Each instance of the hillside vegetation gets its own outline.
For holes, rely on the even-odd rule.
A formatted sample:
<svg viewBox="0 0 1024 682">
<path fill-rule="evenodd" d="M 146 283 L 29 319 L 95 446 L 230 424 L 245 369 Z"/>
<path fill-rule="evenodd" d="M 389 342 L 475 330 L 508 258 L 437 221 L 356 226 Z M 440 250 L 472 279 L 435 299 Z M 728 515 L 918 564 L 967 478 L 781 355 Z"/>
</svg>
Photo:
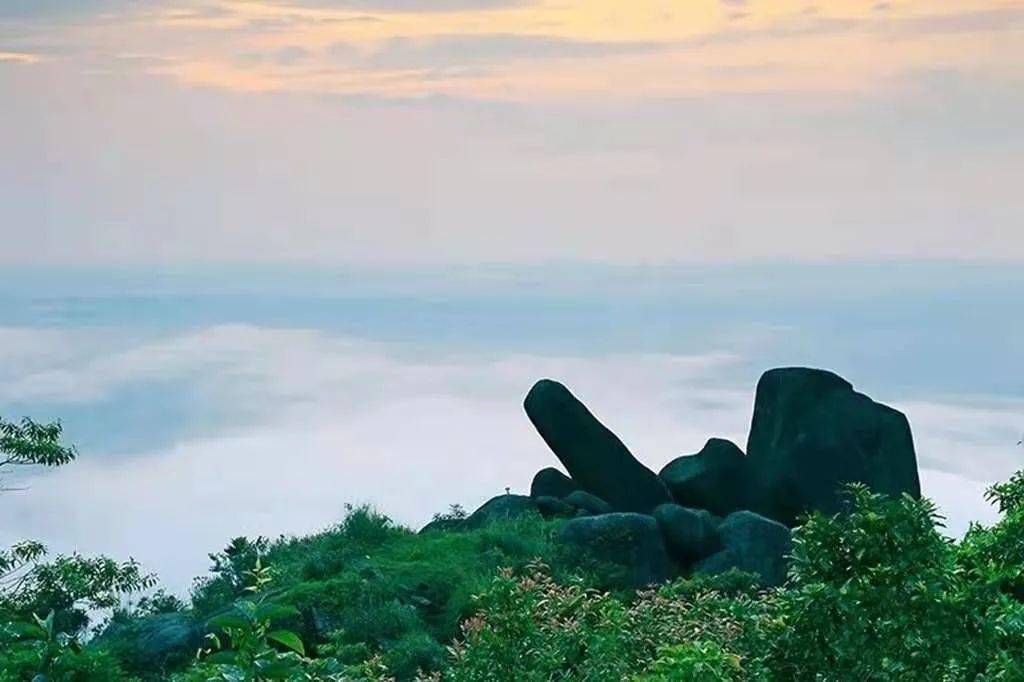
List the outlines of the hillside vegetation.
<svg viewBox="0 0 1024 682">
<path fill-rule="evenodd" d="M 920 496 L 913 443 L 905 416 L 854 391 L 849 382 L 821 370 L 791 368 L 767 372 L 759 383 L 748 451 L 713 437 L 701 452 L 672 460 L 658 475 L 648 469 L 560 383 L 541 380 L 526 397 L 527 414 L 570 475 L 550 467 L 537 472 L 529 495 L 499 494 L 469 515 L 456 505 L 416 533 L 370 507 L 349 507 L 337 524 L 309 537 L 237 538 L 211 556 L 210 573 L 196 580 L 186 600 L 154 588 L 157 580 L 134 562 L 76 555 L 50 558 L 40 543 L 27 541 L 0 553 L 0 682 L 144 680 L 208 681 L 305 680 L 595 681 L 780 680 L 1024 680 L 1024 471 L 987 491 L 1002 518 L 989 528 L 974 524 L 957 543 L 943 536 L 941 518 L 931 501 Z M 62 443 L 60 425 L 0 422 L 0 466 L 63 466 L 77 454 Z"/>
<path fill-rule="evenodd" d="M 608 680 L 802 680 L 825 679 L 934 680 L 1023 680 L 1024 666 L 1024 474 L 990 491 L 1004 518 L 991 528 L 973 527 L 962 541 L 953 544 L 939 533 L 935 511 L 928 500 L 883 497 L 856 486 L 850 489 L 851 511 L 831 516 L 814 513 L 796 531 L 787 583 L 777 589 L 761 589 L 755 576 L 734 572 L 713 576 L 680 577 L 651 590 L 635 590 L 615 585 L 615 569 L 569 557 L 552 539 L 563 522 L 533 517 L 496 522 L 478 530 L 414 533 L 365 508 L 352 509 L 340 524 L 314 536 L 269 542 L 238 539 L 214 557 L 214 573 L 196 584 L 189 604 L 158 598 L 115 613 L 102 634 L 83 647 L 73 646 L 73 631 L 64 643 L 31 631 L 31 614 L 5 611 L 0 680 L 34 679 L 47 655 L 60 659 L 49 679 L 85 680 L 124 679 L 229 680 L 283 679 Z M 192 623 L 215 635 L 210 639 L 181 625 Z M 239 616 L 261 612 L 263 621 Z"/>
</svg>

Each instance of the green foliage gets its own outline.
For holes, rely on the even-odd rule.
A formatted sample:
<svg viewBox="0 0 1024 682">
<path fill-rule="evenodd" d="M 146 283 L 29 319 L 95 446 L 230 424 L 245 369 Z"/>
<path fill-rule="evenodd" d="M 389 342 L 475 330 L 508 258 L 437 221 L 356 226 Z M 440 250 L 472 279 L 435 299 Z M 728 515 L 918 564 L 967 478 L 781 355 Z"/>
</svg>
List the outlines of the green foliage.
<svg viewBox="0 0 1024 682">
<path fill-rule="evenodd" d="M 637 677 L 637 682 L 729 682 L 742 680 L 744 671 L 741 665 L 739 656 L 727 652 L 714 642 L 696 641 L 665 647 L 659 651 L 659 656 L 652 664 L 650 673 Z"/>
<path fill-rule="evenodd" d="M 453 648 L 454 660 L 445 678 L 461 682 L 501 679 L 543 680 L 560 679 L 600 680 L 627 679 L 639 673 L 642 679 L 702 679 L 686 675 L 714 669 L 723 673 L 740 671 L 741 655 L 737 652 L 746 640 L 752 640 L 763 619 L 763 603 L 744 597 L 727 597 L 713 590 L 689 589 L 676 584 L 657 590 L 638 593 L 633 601 L 627 602 L 587 586 L 579 578 L 562 585 L 551 578 L 545 566 L 536 563 L 518 577 L 511 570 L 502 570 L 476 601 L 480 612 L 463 624 L 463 637 Z M 664 644 L 678 641 L 682 648 L 664 649 Z M 690 592 L 689 599 L 678 598 L 679 592 Z"/>
<path fill-rule="evenodd" d="M 204 680 L 448 680 L 459 682 L 502 679 L 660 682 L 710 680 L 1024 680 L 1024 474 L 989 491 L 1003 518 L 991 527 L 973 526 L 959 544 L 941 535 L 941 520 L 930 501 L 880 496 L 857 484 L 848 488 L 849 503 L 841 515 L 811 514 L 795 532 L 788 583 L 778 589 L 762 590 L 754 576 L 739 573 L 681 578 L 650 591 L 619 590 L 613 575 L 561 549 L 553 539 L 562 522 L 530 517 L 496 522 L 476 530 L 444 529 L 415 534 L 368 507 L 349 507 L 338 525 L 306 538 L 237 539 L 211 557 L 211 577 L 197 583 L 189 605 L 159 591 L 114 614 L 125 627 L 82 647 L 74 622 L 61 623 L 61 615 L 110 606 L 124 593 L 148 584 L 136 565 L 70 557 L 43 564 L 43 547 L 25 542 L 0 555 L 0 569 L 27 577 L 19 589 L 25 597 L 0 603 L 0 680 L 63 679 L 122 679 L 139 668 L 115 660 L 136 624 L 167 616 L 202 625 L 212 634 L 203 653 L 173 678 L 185 682 Z M 34 621 L 31 614 L 52 610 L 50 618 Z"/>
<path fill-rule="evenodd" d="M 201 614 L 209 614 L 232 603 L 246 592 L 248 576 L 266 552 L 270 541 L 262 536 L 250 541 L 247 537 L 235 537 L 222 551 L 208 555 L 212 563 L 209 576 L 197 579 L 193 585 L 191 600 L 193 608 Z"/>
<path fill-rule="evenodd" d="M 146 589 L 155 584 L 155 577 L 144 573 L 134 560 L 119 562 L 106 557 L 59 556 L 48 562 L 38 561 L 45 553 L 45 549 L 35 543 L 21 543 L 4 556 L 11 567 L 4 576 L 0 593 L 0 612 L 8 612 L 24 618 L 31 618 L 32 614 L 55 611 L 58 629 L 64 632 L 79 633 L 88 623 L 87 612 L 112 608 L 117 605 L 121 596 Z"/>
<path fill-rule="evenodd" d="M 83 682 L 100 682 L 129 679 L 114 656 L 101 649 L 83 646 L 79 638 L 84 633 L 89 622 L 89 613 L 114 607 L 123 595 L 146 589 L 154 584 L 154 577 L 143 573 L 135 561 L 120 562 L 104 557 L 60 556 L 46 562 L 47 550 L 42 543 L 26 540 L 0 552 L 0 682 L 12 682 L 16 680 Z M 35 466 L 58 467 L 69 463 L 77 457 L 75 447 L 62 444 L 62 428 L 59 422 L 44 424 L 26 418 L 17 423 L 0 420 L 0 476 L 14 468 Z"/>
<path fill-rule="evenodd" d="M 956 547 L 936 530 L 938 517 L 931 502 L 905 496 L 894 499 L 872 493 L 862 486 L 850 486 L 850 512 L 834 516 L 813 515 L 795 536 L 790 571 L 790 587 L 778 594 L 778 616 L 787 624 L 774 648 L 769 666 L 777 671 L 809 671 L 842 670 L 854 679 L 941 680 L 953 671 L 972 676 L 982 671 L 994 634 L 986 622 L 990 595 L 965 580 L 956 565 Z"/>
<path fill-rule="evenodd" d="M 531 680 L 579 679 L 696 680 L 1024 680 L 1024 600 L 1018 590 L 1024 558 L 1024 476 L 993 488 L 990 495 L 1004 513 L 1001 522 L 990 528 L 974 527 L 959 545 L 941 536 L 938 516 L 931 501 L 875 495 L 862 486 L 850 486 L 848 511 L 832 516 L 814 514 L 796 531 L 788 583 L 777 590 L 759 591 L 749 577 L 738 574 L 675 581 L 654 592 L 618 596 L 553 579 L 536 567 L 523 573 L 504 571 L 479 595 L 478 613 L 466 621 L 445 678 L 462 681 L 511 678 Z"/>
<path fill-rule="evenodd" d="M 62 466 L 74 460 L 77 454 L 74 447 L 63 445 L 61 441 L 62 429 L 60 422 L 41 424 L 26 417 L 19 422 L 10 422 L 0 419 L 0 468 L 7 466 L 31 466 L 36 465 L 48 467 Z"/>
<path fill-rule="evenodd" d="M 138 601 L 135 608 L 137 614 L 143 616 L 155 615 L 180 612 L 186 608 L 184 602 L 176 596 L 168 593 L 162 587 L 151 594 L 142 596 Z"/>
<path fill-rule="evenodd" d="M 13 682 L 17 680 L 31 680 L 35 682 L 59 681 L 64 682 L 114 682 L 127 679 L 116 660 L 105 652 L 85 649 L 74 636 L 59 630 L 55 624 L 55 613 L 51 610 L 46 618 L 32 617 L 31 621 L 8 620 L 0 623 L 0 682 Z"/>
<path fill-rule="evenodd" d="M 976 524 L 971 526 L 960 546 L 959 559 L 961 566 L 976 580 L 983 581 L 1004 593 L 1024 602 L 1024 472 L 1019 472 L 1008 481 L 993 486 L 986 492 L 986 498 L 995 503 L 1003 514 L 1002 520 L 991 528 L 984 528 Z"/>
<path fill-rule="evenodd" d="M 459 631 L 459 622 L 473 613 L 472 595 L 486 585 L 500 566 L 522 567 L 535 558 L 553 555 L 551 536 L 555 526 L 538 518 L 502 521 L 474 531 L 414 533 L 396 526 L 386 517 L 365 507 L 349 508 L 345 519 L 336 527 L 312 537 L 278 542 L 268 550 L 267 559 L 278 570 L 283 590 L 281 600 L 297 607 L 312 625 L 301 632 L 309 642 L 318 642 L 335 635 L 337 645 L 347 649 L 346 662 L 357 663 L 351 652 L 361 651 L 363 662 L 376 655 L 399 679 L 409 679 L 418 667 L 427 672 L 439 670 L 444 660 L 444 647 Z"/>
<path fill-rule="evenodd" d="M 35 541 L 23 541 L 6 550 L 0 549 L 0 614 L 30 622 L 39 613 L 51 613 L 45 622 L 63 636 L 67 633 L 78 634 L 88 623 L 87 611 L 107 609 L 116 605 L 121 596 L 151 587 L 155 582 L 154 577 L 143 573 L 136 561 L 118 562 L 105 557 L 59 556 L 48 562 L 44 561 L 47 551 L 44 545 Z M 42 424 L 25 417 L 18 424 L 0 419 L 0 473 L 6 467 L 36 466 L 57 467 L 73 461 L 77 454 L 75 448 L 61 443 L 62 428 L 59 422 Z"/>
<path fill-rule="evenodd" d="M 274 627 L 274 623 L 282 619 L 297 615 L 296 609 L 275 602 L 268 597 L 267 591 L 272 580 L 270 569 L 257 557 L 253 568 L 245 572 L 249 583 L 243 589 L 252 596 L 236 602 L 233 609 L 210 620 L 208 625 L 213 631 L 207 636 L 212 646 L 201 653 L 201 662 L 188 673 L 182 676 L 181 680 L 253 680 L 251 681 L 303 679 L 302 669 L 307 662 L 304 645 L 299 635 L 287 629 Z"/>
</svg>

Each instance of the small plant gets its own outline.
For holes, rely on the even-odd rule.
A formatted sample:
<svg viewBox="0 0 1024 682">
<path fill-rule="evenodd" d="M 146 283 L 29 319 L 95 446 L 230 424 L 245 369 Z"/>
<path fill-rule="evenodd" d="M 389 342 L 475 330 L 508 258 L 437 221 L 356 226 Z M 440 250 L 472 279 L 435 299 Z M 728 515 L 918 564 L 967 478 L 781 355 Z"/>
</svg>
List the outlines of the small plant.
<svg viewBox="0 0 1024 682">
<path fill-rule="evenodd" d="M 112 682 L 125 679 L 116 661 L 104 652 L 85 649 L 75 636 L 59 630 L 55 623 L 55 612 L 51 610 L 45 619 L 33 614 L 31 622 L 13 620 L 0 623 L 0 681 L 30 679 L 34 682 Z"/>
<path fill-rule="evenodd" d="M 652 665 L 650 673 L 636 678 L 636 682 L 731 682 L 745 679 L 739 656 L 727 652 L 714 642 L 699 641 L 665 647 L 659 651 L 659 656 Z"/>
<path fill-rule="evenodd" d="M 457 522 L 465 520 L 468 515 L 467 511 L 458 503 L 450 504 L 447 511 L 434 513 L 432 517 L 432 521 L 437 522 Z"/>
<path fill-rule="evenodd" d="M 200 664 L 184 679 L 199 680 L 252 681 L 303 678 L 303 668 L 308 661 L 302 639 L 294 632 L 287 629 L 274 629 L 273 622 L 296 616 L 300 613 L 294 608 L 276 603 L 269 598 L 268 588 L 272 582 L 271 569 L 258 557 L 254 567 L 248 571 L 249 585 L 243 589 L 252 596 L 237 601 L 230 612 L 211 619 L 209 625 L 214 631 L 207 636 L 211 646 L 199 653 Z"/>
</svg>

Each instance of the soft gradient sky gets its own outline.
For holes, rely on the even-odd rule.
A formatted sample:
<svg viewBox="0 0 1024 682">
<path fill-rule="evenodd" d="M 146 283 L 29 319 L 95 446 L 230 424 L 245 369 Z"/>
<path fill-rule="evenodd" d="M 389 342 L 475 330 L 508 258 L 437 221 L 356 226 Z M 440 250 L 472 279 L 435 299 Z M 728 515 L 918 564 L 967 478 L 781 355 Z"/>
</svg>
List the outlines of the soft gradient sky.
<svg viewBox="0 0 1024 682">
<path fill-rule="evenodd" d="M 767 367 L 790 364 L 832 367 L 874 397 L 905 410 L 913 423 L 925 489 L 948 515 L 951 534 L 994 514 L 981 498 L 986 485 L 1022 467 L 1024 319 L 1019 313 L 1024 270 L 1024 0 L 680 0 L 0 0 L 0 416 L 62 417 L 83 458 L 72 466 L 25 479 L 30 491 L 1 496 L 0 545 L 33 536 L 59 549 L 135 556 L 179 592 L 233 534 L 305 533 L 338 520 L 344 501 L 372 501 L 404 523 L 419 524 L 454 501 L 472 507 L 506 486 L 525 490 L 534 471 L 554 461 L 521 413 L 520 400 L 535 379 L 548 375 L 564 380 L 653 467 L 698 448 L 709 435 L 745 441 L 756 379 Z"/>
<path fill-rule="evenodd" d="M 875 257 L 1024 258 L 1024 132 L 1024 1 L 690 0 L 683 2 L 566 0 L 5 0 L 0 6 L 0 259 L 7 262 L 98 263 L 209 261 L 418 262 L 534 261 L 567 258 L 625 262 Z"/>
</svg>

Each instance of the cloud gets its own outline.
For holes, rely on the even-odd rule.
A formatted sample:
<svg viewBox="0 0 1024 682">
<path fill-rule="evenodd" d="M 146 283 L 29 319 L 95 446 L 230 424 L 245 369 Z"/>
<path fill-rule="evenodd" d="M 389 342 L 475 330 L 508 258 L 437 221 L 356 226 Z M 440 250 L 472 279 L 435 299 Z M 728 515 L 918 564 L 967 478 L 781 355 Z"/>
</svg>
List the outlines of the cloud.
<svg viewBox="0 0 1024 682">
<path fill-rule="evenodd" d="M 368 55 L 358 62 L 364 67 L 390 69 L 415 69 L 499 63 L 521 60 L 583 59 L 618 55 L 646 53 L 666 48 L 662 44 L 651 42 L 620 42 L 576 40 L 552 36 L 513 34 L 482 34 L 478 35 L 444 35 L 419 38 L 401 37 L 391 38 L 374 47 Z M 351 54 L 351 48 L 345 44 L 337 44 L 333 47 L 335 54 Z"/>
<path fill-rule="evenodd" d="M 153 4 L 157 0 L 96 0 L 4 0 L 0 5 L 0 20 L 11 19 L 19 20 L 44 19 L 62 19 L 99 14 L 105 12 L 117 11 L 143 4 Z"/>
<path fill-rule="evenodd" d="M 421 345 L 371 342 L 311 329 L 222 325 L 172 332 L 106 349 L 93 330 L 7 330 L 0 335 L 0 348 L 31 360 L 17 390 L 37 389 L 30 401 L 100 400 L 135 386 L 138 399 L 157 400 L 167 380 L 185 381 L 197 414 L 215 415 L 214 428 L 199 434 L 183 431 L 165 445 L 137 448 L 129 458 L 93 448 L 72 466 L 25 480 L 32 490 L 7 497 L 0 544 L 21 537 L 39 537 L 60 550 L 79 548 L 138 558 L 179 591 L 207 565 L 205 555 L 236 534 L 306 533 L 338 520 L 344 502 L 372 502 L 404 524 L 419 525 L 454 501 L 471 508 L 507 487 L 525 491 L 535 470 L 557 463 L 522 413 L 521 399 L 534 380 L 545 375 L 561 379 L 652 468 L 697 449 L 713 434 L 743 444 L 751 416 L 753 375 L 736 382 L 735 371 L 742 358 L 724 351 L 690 355 L 647 353 L 580 355 L 437 351 Z M 925 491 L 950 519 L 950 533 L 962 532 L 968 520 L 994 518 L 980 494 L 986 483 L 1002 477 L 1012 464 L 1003 435 L 1020 415 L 1020 402 L 931 402 L 918 400 L 903 403 L 915 430 Z M 128 424 L 118 412 L 97 416 L 107 429 L 148 430 L 145 423 Z M 70 356 L 65 343 L 77 341 L 90 350 L 85 357 Z M 45 380 L 56 371 L 63 381 Z"/>
<path fill-rule="evenodd" d="M 15 537 L 40 537 L 58 549 L 80 548 L 138 558 L 180 591 L 205 566 L 205 554 L 237 533 L 269 534 L 310 531 L 338 519 L 343 502 L 371 501 L 406 524 L 419 525 L 454 501 L 472 507 L 507 487 L 526 490 L 534 471 L 555 461 L 522 413 L 521 399 L 535 378 L 552 375 L 564 380 L 653 467 L 681 453 L 697 451 L 709 432 L 739 438 L 749 419 L 749 393 L 717 385 L 720 371 L 737 361 L 733 356 L 608 355 L 585 358 L 568 356 L 423 354 L 422 349 L 363 342 L 312 330 L 263 328 L 232 325 L 207 328 L 146 342 L 81 362 L 54 358 L 67 381 L 45 382 L 46 372 L 30 371 L 18 390 L 39 386 L 30 401 L 97 399 L 136 384 L 159 394 L 160 382 L 172 377 L 188 380 L 194 401 L 219 414 L 219 430 L 196 437 L 190 434 L 162 448 L 136 451 L 132 457 L 111 457 L 103 451 L 84 452 L 74 466 L 29 480 L 31 491 L 5 499 L 7 521 L 0 533 L 0 543 Z M 22 345 L 30 332 L 8 332 L 9 346 Z M 108 429 L 122 428 L 115 412 L 102 419 Z M 52 346 L 52 332 L 43 332 L 39 339 Z"/>
<path fill-rule="evenodd" d="M 878 24 L 877 28 L 886 32 L 927 34 L 969 33 L 1017 32 L 1024 24 L 1024 6 L 1008 6 L 988 9 L 946 14 L 925 15 L 900 19 L 889 25 Z"/>
<path fill-rule="evenodd" d="M 0 64 L 33 64 L 38 62 L 41 58 L 36 55 L 28 53 L 10 52 L 6 52 L 0 51 Z"/>
<path fill-rule="evenodd" d="M 1004 399 L 979 403 L 966 400 L 958 402 L 945 402 L 937 400 L 926 402 L 914 401 L 896 405 L 906 413 L 914 428 L 920 467 L 974 481 L 978 484 L 987 484 L 1007 478 L 1021 467 L 1021 450 L 1015 445 L 1024 426 L 1024 399 Z"/>
<path fill-rule="evenodd" d="M 289 4 L 305 8 L 324 8 L 348 11 L 391 12 L 426 13 L 466 11 L 499 9 L 527 4 L 532 0 L 284 0 Z"/>
</svg>

